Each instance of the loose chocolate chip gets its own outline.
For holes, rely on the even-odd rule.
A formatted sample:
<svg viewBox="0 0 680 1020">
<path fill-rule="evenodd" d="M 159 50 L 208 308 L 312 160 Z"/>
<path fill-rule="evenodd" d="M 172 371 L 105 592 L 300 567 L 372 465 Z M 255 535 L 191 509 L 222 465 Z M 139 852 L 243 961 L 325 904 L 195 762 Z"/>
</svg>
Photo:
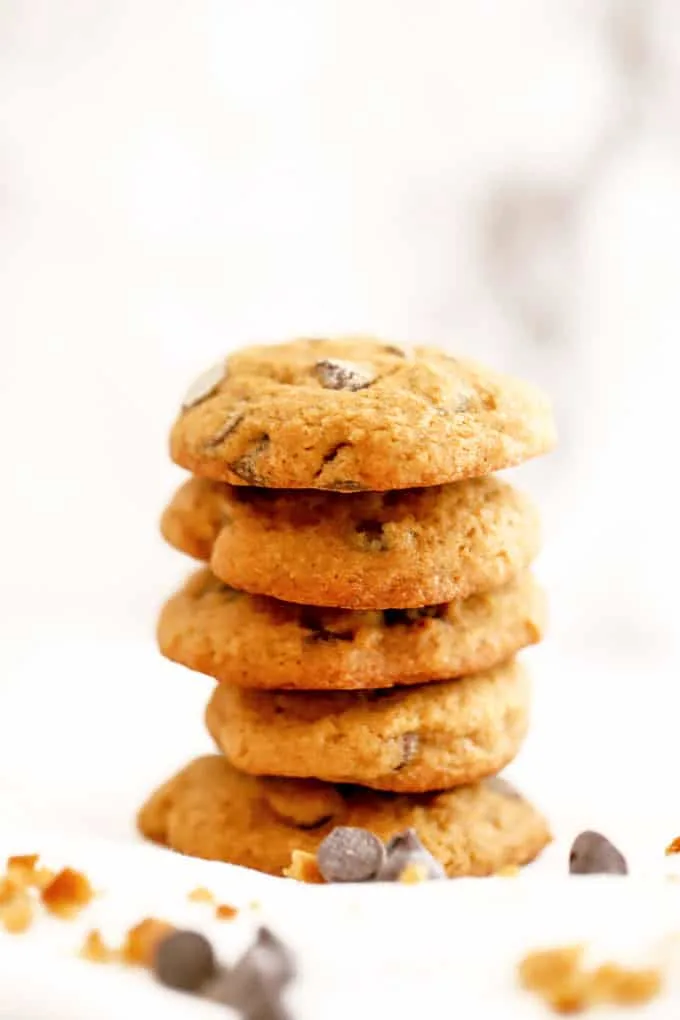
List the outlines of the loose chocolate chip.
<svg viewBox="0 0 680 1020">
<path fill-rule="evenodd" d="M 420 735 L 416 732 L 407 732 L 401 736 L 400 740 L 401 744 L 401 758 L 399 763 L 396 767 L 395 771 L 403 769 L 413 761 L 417 755 L 420 747 Z"/>
<path fill-rule="evenodd" d="M 355 527 L 355 531 L 359 539 L 359 542 L 362 548 L 368 551 L 384 551 L 388 549 L 389 545 L 387 537 L 384 532 L 384 526 L 381 522 L 373 520 L 365 520 L 359 522 Z"/>
<path fill-rule="evenodd" d="M 428 880 L 444 879 L 446 875 L 443 868 L 437 859 L 423 845 L 414 829 L 410 828 L 401 833 L 396 835 L 390 839 L 386 845 L 386 859 L 377 876 L 377 881 L 398 881 L 405 869 L 410 865 L 414 865 L 422 867 Z"/>
<path fill-rule="evenodd" d="M 349 361 L 325 359 L 316 363 L 313 369 L 314 373 L 324 388 L 335 390 L 345 390 L 356 391 L 368 387 L 375 379 L 375 375 L 363 366 Z"/>
<path fill-rule="evenodd" d="M 509 798 L 520 799 L 521 795 L 515 787 L 505 779 L 499 776 L 490 776 L 485 781 L 485 785 L 491 790 Z"/>
<path fill-rule="evenodd" d="M 201 402 L 211 395 L 217 388 L 226 375 L 226 363 L 222 361 L 217 364 L 212 366 L 197 378 L 188 389 L 182 402 L 182 409 L 186 410 Z"/>
<path fill-rule="evenodd" d="M 624 875 L 629 872 L 625 858 L 617 848 L 601 834 L 593 831 L 583 831 L 575 840 L 570 851 L 569 862 L 569 870 L 571 874 L 617 874 Z"/>
<path fill-rule="evenodd" d="M 206 440 L 205 445 L 208 448 L 214 447 L 220 445 L 224 440 L 228 436 L 233 433 L 238 426 L 243 420 L 245 416 L 245 412 L 241 411 L 237 411 L 228 416 L 221 428 Z"/>
<path fill-rule="evenodd" d="M 280 1001 L 281 992 L 296 974 L 295 960 L 291 952 L 269 929 L 260 928 L 255 941 L 232 969 L 223 968 L 221 972 L 206 990 L 206 996 L 212 1000 L 235 1008 L 250 1020 L 277 1020 L 289 1016 Z"/>
<path fill-rule="evenodd" d="M 172 933 L 160 941 L 156 949 L 153 964 L 154 974 L 161 983 L 169 987 L 185 991 L 197 991 L 211 979 L 216 971 L 215 957 L 211 944 L 202 934 L 193 931 L 181 930 Z"/>
<path fill-rule="evenodd" d="M 346 882 L 363 882 L 374 878 L 382 866 L 385 858 L 385 849 L 381 840 L 367 830 L 355 827 L 338 826 L 323 840 L 317 851 L 317 863 L 324 880 L 329 883 Z"/>
</svg>

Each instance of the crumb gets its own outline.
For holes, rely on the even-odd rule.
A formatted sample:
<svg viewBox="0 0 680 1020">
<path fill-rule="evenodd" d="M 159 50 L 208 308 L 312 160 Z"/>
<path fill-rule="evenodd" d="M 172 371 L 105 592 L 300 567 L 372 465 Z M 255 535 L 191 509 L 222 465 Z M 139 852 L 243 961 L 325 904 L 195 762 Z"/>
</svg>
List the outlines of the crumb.
<svg viewBox="0 0 680 1020">
<path fill-rule="evenodd" d="M 521 869 L 516 865 L 509 864 L 503 867 L 498 870 L 495 875 L 499 877 L 509 877 L 511 878 L 518 877 Z"/>
<path fill-rule="evenodd" d="M 66 919 L 72 918 L 93 899 L 94 893 L 89 881 L 86 876 L 82 873 L 70 868 L 65 868 L 56 875 L 41 891 L 41 898 L 44 905 L 49 912 Z"/>
<path fill-rule="evenodd" d="M 672 840 L 672 842 L 666 847 L 665 852 L 666 855 L 670 855 L 680 853 L 680 836 Z"/>
<path fill-rule="evenodd" d="M 12 855 L 7 858 L 6 869 L 9 874 L 13 874 L 17 877 L 24 878 L 25 884 L 30 884 L 30 878 L 35 871 L 37 863 L 39 859 L 39 854 L 28 854 L 26 855 Z"/>
<path fill-rule="evenodd" d="M 0 879 L 0 906 L 5 905 L 12 901 L 23 888 L 23 885 L 13 876 L 2 876 Z"/>
<path fill-rule="evenodd" d="M 106 964 L 115 961 L 119 958 L 119 953 L 105 944 L 99 930 L 95 929 L 88 932 L 79 953 L 82 958 L 94 963 Z"/>
<path fill-rule="evenodd" d="M 418 884 L 428 880 L 428 873 L 427 869 L 424 865 L 412 862 L 406 866 L 399 876 L 399 882 L 405 884 Z"/>
<path fill-rule="evenodd" d="M 295 880 L 313 884 L 325 884 L 322 876 L 319 870 L 315 855 L 302 850 L 293 850 L 291 857 L 291 863 L 283 872 L 284 877 L 290 878 Z"/>
<path fill-rule="evenodd" d="M 34 907 L 33 902 L 25 889 L 18 888 L 14 896 L 0 906 L 0 921 L 8 933 L 15 934 L 23 933 L 31 926 L 34 915 Z"/>
<path fill-rule="evenodd" d="M 215 898 L 213 893 L 205 887 L 197 887 L 188 894 L 188 899 L 193 902 L 214 903 Z"/>
<path fill-rule="evenodd" d="M 233 920 L 239 913 L 238 909 L 228 904 L 220 904 L 216 906 L 215 915 L 218 920 Z"/>
<path fill-rule="evenodd" d="M 121 952 L 122 958 L 125 963 L 132 965 L 151 966 L 155 949 L 159 941 L 171 932 L 175 930 L 175 926 L 165 921 L 154 918 L 146 918 L 128 930 Z"/>
<path fill-rule="evenodd" d="M 529 953 L 521 962 L 518 969 L 520 985 L 540 995 L 555 1012 L 564 1013 L 581 1012 L 594 1005 L 605 1003 L 624 1006 L 645 1003 L 657 995 L 661 987 L 661 974 L 655 969 L 628 969 L 613 963 L 606 963 L 591 971 L 583 968 L 584 946 L 571 946 Z"/>
</svg>

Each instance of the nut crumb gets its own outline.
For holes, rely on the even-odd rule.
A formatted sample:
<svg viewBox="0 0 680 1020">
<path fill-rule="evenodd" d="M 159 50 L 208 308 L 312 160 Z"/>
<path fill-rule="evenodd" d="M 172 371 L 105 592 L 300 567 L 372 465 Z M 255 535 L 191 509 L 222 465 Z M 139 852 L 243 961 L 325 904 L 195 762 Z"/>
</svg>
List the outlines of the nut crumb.
<svg viewBox="0 0 680 1020">
<path fill-rule="evenodd" d="M 73 917 L 93 899 L 94 892 L 87 877 L 83 873 L 70 868 L 65 868 L 53 877 L 51 881 L 41 890 L 41 899 L 46 909 L 51 913 L 65 919 L 69 919 Z"/>
<path fill-rule="evenodd" d="M 675 854 L 680 853 L 680 836 L 673 839 L 670 844 L 666 847 L 665 851 L 665 855 L 671 855 Z"/>
<path fill-rule="evenodd" d="M 88 932 L 79 953 L 80 957 L 94 963 L 104 964 L 116 961 L 119 957 L 119 952 L 106 945 L 99 930 L 95 929 Z"/>
<path fill-rule="evenodd" d="M 323 877 L 319 869 L 315 855 L 305 851 L 297 850 L 293 850 L 291 857 L 291 863 L 283 872 L 284 877 L 311 884 L 325 884 Z"/>
<path fill-rule="evenodd" d="M 193 902 L 199 902 L 213 904 L 215 899 L 214 895 L 207 887 L 197 887 L 188 893 L 188 899 Z"/>
<path fill-rule="evenodd" d="M 593 970 L 583 969 L 584 946 L 569 946 L 529 953 L 520 963 L 518 970 L 520 984 L 528 990 L 536 992 L 557 1013 L 571 1013 L 584 1011 L 592 1006 L 605 1003 L 624 1006 L 646 1003 L 659 993 L 661 986 L 661 973 L 655 969 L 634 969 L 624 968 L 614 963 L 606 963 Z"/>
<path fill-rule="evenodd" d="M 129 929 L 121 950 L 121 955 L 124 962 L 130 965 L 151 966 L 156 946 L 160 940 L 175 930 L 175 926 L 165 921 L 154 918 L 145 918 L 136 925 Z"/>
<path fill-rule="evenodd" d="M 18 888 L 14 896 L 0 906 L 0 921 L 9 934 L 20 934 L 24 932 L 31 926 L 34 915 L 34 907 L 33 902 L 24 888 Z"/>
<path fill-rule="evenodd" d="M 215 915 L 218 920 L 233 920 L 239 913 L 238 909 L 228 904 L 217 904 L 215 911 Z"/>
<path fill-rule="evenodd" d="M 427 867 L 420 863 L 410 862 L 401 872 L 399 876 L 399 882 L 405 884 L 418 884 L 428 880 L 428 872 Z"/>
</svg>

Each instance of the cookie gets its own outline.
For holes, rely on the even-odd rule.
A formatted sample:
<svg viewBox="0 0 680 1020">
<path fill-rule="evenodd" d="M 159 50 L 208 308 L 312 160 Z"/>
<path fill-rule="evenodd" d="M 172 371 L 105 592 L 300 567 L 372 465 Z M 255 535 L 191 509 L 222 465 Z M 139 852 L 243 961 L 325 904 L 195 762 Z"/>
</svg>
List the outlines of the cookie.
<svg viewBox="0 0 680 1020">
<path fill-rule="evenodd" d="M 196 671 L 242 687 L 278 689 L 369 689 L 413 684 L 456 677 L 482 671 L 510 658 L 518 649 L 541 640 L 546 618 L 544 593 L 528 573 L 519 576 L 501 588 L 465 599 L 414 610 L 357 611 L 315 608 L 242 593 L 228 587 L 205 568 L 195 573 L 181 590 L 169 600 L 161 612 L 157 632 L 160 650 L 166 657 Z"/>
<path fill-rule="evenodd" d="M 212 571 L 229 585 L 241 590 L 305 604 L 363 609 L 410 608 L 436 604 L 501 586 L 527 567 L 538 551 L 541 539 L 537 512 L 527 497 L 506 483 L 494 477 L 429 488 L 353 495 L 240 488 L 190 478 L 175 497 L 163 517 L 162 530 L 167 539 L 190 554 L 205 545 L 209 525 L 218 521 L 217 499 L 223 499 L 222 527 L 217 527 L 211 559 Z"/>
<path fill-rule="evenodd" d="M 299 778 L 316 778 L 335 783 L 350 783 L 393 792 L 418 793 L 472 783 L 502 770 L 518 753 L 528 727 L 531 687 L 525 670 L 514 661 L 485 672 L 456 680 L 407 688 L 361 692 L 281 692 L 249 690 L 226 684 L 218 684 L 206 710 L 206 725 L 217 746 L 237 769 L 252 774 Z"/>
<path fill-rule="evenodd" d="M 365 338 L 298 340 L 289 343 L 244 349 L 210 370 L 190 388 L 171 434 L 171 454 L 176 463 L 196 474 L 236 484 L 281 488 L 314 488 L 346 491 L 394 489 L 433 485 L 488 474 L 548 451 L 556 440 L 549 400 L 533 386 L 427 347 L 406 348 Z"/>
<path fill-rule="evenodd" d="M 339 787 L 312 780 L 260 779 L 237 772 L 221 755 L 196 759 L 154 793 L 139 812 L 138 823 L 142 835 L 183 854 L 228 862 L 279 875 L 289 865 L 293 849 L 313 853 L 334 826 L 345 825 L 367 828 L 385 840 L 411 827 L 452 877 L 491 874 L 509 866 L 531 862 L 551 839 L 548 828 L 540 814 L 512 788 L 494 779 L 443 793 L 409 796 L 389 794 L 353 787 Z"/>
</svg>

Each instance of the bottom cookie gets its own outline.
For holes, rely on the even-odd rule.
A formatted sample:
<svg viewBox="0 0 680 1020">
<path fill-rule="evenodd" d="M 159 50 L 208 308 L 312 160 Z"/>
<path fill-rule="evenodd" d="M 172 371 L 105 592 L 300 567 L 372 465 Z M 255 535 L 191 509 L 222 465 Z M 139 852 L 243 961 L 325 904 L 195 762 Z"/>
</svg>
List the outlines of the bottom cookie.
<svg viewBox="0 0 680 1020">
<path fill-rule="evenodd" d="M 294 849 L 313 853 L 334 826 L 345 825 L 368 829 L 384 840 L 412 826 L 424 844 L 443 865 L 449 877 L 490 875 L 510 865 L 523 865 L 534 859 L 552 838 L 543 817 L 507 783 L 495 778 L 442 793 L 411 796 L 384 793 L 351 786 L 335 786 L 319 781 L 251 777 L 237 771 L 220 755 L 196 758 L 152 795 L 139 812 L 138 825 L 144 837 L 187 855 L 223 861 L 278 875 L 289 865 Z"/>
</svg>

